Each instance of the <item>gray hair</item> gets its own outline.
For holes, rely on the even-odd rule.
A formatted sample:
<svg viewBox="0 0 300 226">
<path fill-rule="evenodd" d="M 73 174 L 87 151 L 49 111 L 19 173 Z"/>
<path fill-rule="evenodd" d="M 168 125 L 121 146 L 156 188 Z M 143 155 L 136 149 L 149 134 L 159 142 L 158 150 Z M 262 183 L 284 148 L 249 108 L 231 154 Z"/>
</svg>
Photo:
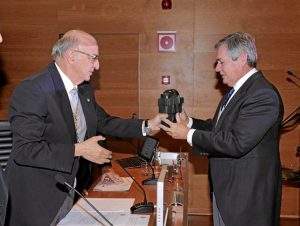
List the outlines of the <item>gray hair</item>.
<svg viewBox="0 0 300 226">
<path fill-rule="evenodd" d="M 54 45 L 52 49 L 52 51 L 51 55 L 54 61 L 57 57 L 63 57 L 63 56 L 69 48 L 75 48 L 79 46 L 80 42 L 81 41 L 77 38 L 73 36 L 67 36 L 69 35 L 65 36 L 64 36 L 57 41 Z"/>
<path fill-rule="evenodd" d="M 217 44 L 215 44 L 215 49 L 217 49 L 221 46 L 226 45 L 228 54 L 234 62 L 244 51 L 247 55 L 247 61 L 249 66 L 252 67 L 256 67 L 257 57 L 257 52 L 255 43 L 255 39 L 249 34 L 244 32 L 237 32 L 229 35 L 220 40 L 219 40 Z"/>
</svg>

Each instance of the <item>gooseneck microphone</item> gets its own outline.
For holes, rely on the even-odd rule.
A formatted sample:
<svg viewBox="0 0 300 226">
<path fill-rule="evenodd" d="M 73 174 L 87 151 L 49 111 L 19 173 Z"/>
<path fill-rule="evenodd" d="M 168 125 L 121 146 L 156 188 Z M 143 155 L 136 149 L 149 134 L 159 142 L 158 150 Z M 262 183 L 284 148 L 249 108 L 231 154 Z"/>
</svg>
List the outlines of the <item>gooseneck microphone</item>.
<svg viewBox="0 0 300 226">
<path fill-rule="evenodd" d="M 300 88 L 300 85 L 299 85 L 294 81 L 290 78 L 289 77 L 285 79 L 287 80 L 287 81 L 294 84 L 295 85 L 299 88 Z"/>
<path fill-rule="evenodd" d="M 299 89 L 300 87 L 300 85 L 294 81 L 294 80 L 289 77 L 287 77 L 286 80 L 291 83 L 292 83 L 298 87 Z M 291 71 L 287 71 L 287 74 L 296 78 L 300 80 L 300 77 L 299 77 L 294 73 Z"/>
<path fill-rule="evenodd" d="M 294 77 L 300 80 L 300 77 L 299 77 L 294 73 L 291 71 L 287 71 L 287 75 L 288 73 L 289 75 Z"/>
<path fill-rule="evenodd" d="M 293 126 L 300 122 L 300 107 L 299 107 L 296 109 L 281 122 L 281 128 L 284 128 L 286 124 L 290 123 L 289 122 L 293 121 L 293 123 L 288 127 Z"/>
<path fill-rule="evenodd" d="M 155 185 L 157 184 L 157 180 L 158 180 L 155 175 L 153 167 L 151 164 L 151 163 L 147 165 L 151 168 L 152 173 L 151 177 L 144 180 L 142 182 L 143 185 Z"/>
<path fill-rule="evenodd" d="M 147 202 L 147 200 L 146 193 L 144 189 L 134 178 L 126 169 L 127 168 L 123 168 L 124 170 L 133 180 L 139 187 L 143 192 L 144 196 L 144 201 L 140 203 L 138 203 L 134 205 L 130 208 L 132 214 L 133 213 L 146 213 L 153 212 L 154 210 L 154 204 L 151 202 Z"/>
<path fill-rule="evenodd" d="M 88 205 L 94 209 L 97 213 L 98 214 L 111 226 L 113 226 L 113 225 L 102 213 L 97 210 L 95 206 L 91 203 L 78 191 L 72 186 L 68 183 L 67 183 L 65 178 L 60 174 L 56 174 L 55 177 L 56 181 L 59 183 L 64 185 L 70 189 L 74 191 L 87 203 L 88 203 Z"/>
</svg>

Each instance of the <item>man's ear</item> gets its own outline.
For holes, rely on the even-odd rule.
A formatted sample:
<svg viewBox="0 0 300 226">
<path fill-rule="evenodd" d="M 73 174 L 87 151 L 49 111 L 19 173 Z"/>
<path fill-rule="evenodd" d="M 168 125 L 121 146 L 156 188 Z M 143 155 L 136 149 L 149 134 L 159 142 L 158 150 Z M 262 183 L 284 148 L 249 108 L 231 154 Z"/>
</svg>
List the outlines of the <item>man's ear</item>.
<svg viewBox="0 0 300 226">
<path fill-rule="evenodd" d="M 248 64 L 247 59 L 247 53 L 243 52 L 242 52 L 239 57 L 238 60 L 240 61 L 241 65 L 243 65 Z"/>
<path fill-rule="evenodd" d="M 247 58 L 247 53 L 243 52 L 242 52 L 238 58 L 237 61 L 239 65 L 243 67 L 244 65 L 248 65 Z"/>
<path fill-rule="evenodd" d="M 73 64 L 75 60 L 75 58 L 74 51 L 70 50 L 67 50 L 64 57 L 65 57 L 65 58 L 69 64 Z"/>
</svg>

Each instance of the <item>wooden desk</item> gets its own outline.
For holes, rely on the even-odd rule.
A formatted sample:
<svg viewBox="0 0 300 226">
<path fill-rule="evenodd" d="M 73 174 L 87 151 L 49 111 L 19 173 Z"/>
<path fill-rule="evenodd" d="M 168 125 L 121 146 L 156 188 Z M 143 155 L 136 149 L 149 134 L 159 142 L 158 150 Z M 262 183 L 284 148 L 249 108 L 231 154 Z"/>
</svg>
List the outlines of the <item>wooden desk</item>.
<svg viewBox="0 0 300 226">
<path fill-rule="evenodd" d="M 139 203 L 144 201 L 144 196 L 143 192 L 139 186 L 134 182 L 133 182 L 129 191 L 125 192 L 105 192 L 93 191 L 93 189 L 100 180 L 100 174 L 99 178 L 95 180 L 95 181 L 89 190 L 87 197 L 92 198 L 134 198 L 135 200 L 134 204 Z M 142 187 L 144 188 L 148 202 L 153 202 L 156 206 L 157 193 L 155 185 L 142 185 L 142 181 L 150 176 L 143 176 L 139 167 L 134 169 L 127 169 L 129 172 Z M 177 215 L 176 213 L 173 221 L 168 219 L 168 225 L 187 225 L 187 193 L 184 203 L 186 206 L 185 208 L 179 207 L 175 207 L 172 211 L 177 210 Z M 128 175 L 121 166 L 113 160 L 112 165 L 116 173 L 123 177 L 128 177 Z M 150 217 L 149 225 L 156 225 L 156 207 L 153 213 L 149 213 Z M 119 154 L 114 153 L 114 159 L 122 158 L 127 155 L 122 154 L 118 155 Z M 187 191 L 187 189 L 184 190 Z"/>
<path fill-rule="evenodd" d="M 109 192 L 93 191 L 93 189 L 100 180 L 100 176 L 93 184 L 89 190 L 88 192 L 88 196 L 86 197 L 93 198 L 134 198 L 135 200 L 134 204 L 139 203 L 144 201 L 144 197 L 143 192 L 139 186 L 135 183 L 133 182 L 129 191 L 123 192 Z M 157 203 L 156 202 L 156 186 L 150 185 L 146 186 L 143 186 L 146 193 L 148 203 L 149 202 Z M 141 175 L 140 168 L 135 168 L 137 169 L 128 169 L 128 170 L 138 183 L 142 184 L 142 179 L 143 181 L 146 177 Z M 116 173 L 123 177 L 128 177 L 128 175 L 114 160 L 112 163 L 114 169 Z M 155 221 L 155 213 L 149 213 L 150 217 L 149 225 L 154 225 Z"/>
</svg>

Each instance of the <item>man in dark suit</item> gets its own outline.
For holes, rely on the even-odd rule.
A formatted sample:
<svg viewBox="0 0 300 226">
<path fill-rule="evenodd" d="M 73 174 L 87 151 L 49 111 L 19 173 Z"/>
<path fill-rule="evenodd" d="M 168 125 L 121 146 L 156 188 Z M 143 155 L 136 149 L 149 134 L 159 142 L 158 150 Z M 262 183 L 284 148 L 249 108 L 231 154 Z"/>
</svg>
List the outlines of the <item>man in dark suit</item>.
<svg viewBox="0 0 300 226">
<path fill-rule="evenodd" d="M 82 190 L 89 181 L 91 173 L 91 162 L 101 164 L 110 162 L 112 152 L 100 146 L 97 142 L 105 139 L 100 135 L 134 138 L 143 138 L 150 129 L 159 130 L 160 116 L 145 121 L 137 119 L 122 119 L 108 115 L 96 102 L 92 87 L 88 82 L 92 73 L 100 67 L 98 57 L 99 53 L 97 41 L 88 33 L 78 30 L 72 30 L 65 33 L 63 37 L 54 44 L 52 51 L 53 61 L 43 70 L 24 80 L 15 90 L 12 96 L 9 109 L 9 115 L 13 136 L 13 149 L 7 167 L 10 198 L 8 225 L 19 226 L 37 226 L 56 225 L 72 207 L 74 196 L 73 192 L 68 191 L 56 181 L 55 176 L 60 173 L 69 184 L 73 185 Z M 75 107 L 72 106 L 75 96 L 77 100 Z"/>
<path fill-rule="evenodd" d="M 6 182 L 3 174 L 4 174 L 2 167 L 0 165 L 0 226 L 4 225 L 5 222 L 6 212 L 8 198 L 8 194 Z M 3 39 L 1 33 L 0 34 L 0 43 L 4 42 L 3 41 Z"/>
<path fill-rule="evenodd" d="M 0 226 L 3 226 L 5 222 L 6 212 L 8 197 L 8 193 L 6 183 L 4 177 L 4 173 L 1 166 L 0 167 Z"/>
<path fill-rule="evenodd" d="M 186 139 L 193 147 L 195 153 L 208 155 L 212 193 L 214 225 L 219 226 L 275 226 L 279 225 L 281 198 L 281 168 L 279 150 L 279 130 L 283 115 L 283 106 L 281 98 L 276 88 L 256 68 L 257 55 L 254 37 L 246 33 L 238 32 L 229 35 L 218 42 L 215 46 L 217 53 L 215 71 L 221 75 L 224 84 L 234 88 L 231 92 L 222 99 L 212 119 L 204 120 L 187 117 L 185 112 L 177 113 L 177 123 L 173 123 L 168 120 L 164 120 L 171 128 L 160 125 L 168 134 L 177 139 Z"/>
<path fill-rule="evenodd" d="M 8 194 L 6 182 L 4 177 L 4 173 L 1 165 L 0 167 L 0 226 L 3 226 L 5 222 L 6 212 L 8 198 Z"/>
</svg>

